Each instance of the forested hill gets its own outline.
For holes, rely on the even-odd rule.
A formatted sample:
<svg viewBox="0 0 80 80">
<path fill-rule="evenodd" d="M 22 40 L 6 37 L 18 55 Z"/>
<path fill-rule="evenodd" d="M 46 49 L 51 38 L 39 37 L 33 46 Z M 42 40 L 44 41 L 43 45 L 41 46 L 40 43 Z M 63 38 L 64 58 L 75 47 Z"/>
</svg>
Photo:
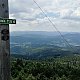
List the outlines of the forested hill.
<svg viewBox="0 0 80 80">
<path fill-rule="evenodd" d="M 54 58 L 48 59 L 41 61 L 43 60 L 38 61 L 40 60 L 36 61 L 38 60 L 31 60 L 17 59 L 13 58 L 11 61 L 11 76 L 12 74 L 11 80 L 80 80 L 80 56 L 78 56 L 74 55 L 76 56 L 67 57 L 59 58 Z"/>
</svg>

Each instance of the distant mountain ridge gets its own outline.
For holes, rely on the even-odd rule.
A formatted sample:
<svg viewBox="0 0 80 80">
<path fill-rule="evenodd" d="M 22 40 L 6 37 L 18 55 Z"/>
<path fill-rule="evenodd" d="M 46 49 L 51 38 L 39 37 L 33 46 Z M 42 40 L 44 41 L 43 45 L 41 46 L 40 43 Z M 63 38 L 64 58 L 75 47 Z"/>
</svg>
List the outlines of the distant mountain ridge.
<svg viewBox="0 0 80 80">
<path fill-rule="evenodd" d="M 39 42 L 43 41 L 45 42 L 46 41 L 51 41 L 56 42 L 54 41 L 59 42 L 59 41 L 64 42 L 64 40 L 63 39 L 58 32 L 48 32 L 38 31 L 40 32 L 36 31 L 23 31 L 19 32 L 12 32 L 11 35 L 11 43 L 14 42 L 19 41 L 17 42 L 21 41 L 22 43 L 28 41 L 28 42 L 31 41 L 33 42 L 33 39 L 35 43 L 36 42 L 41 41 Z M 76 33 L 75 31 L 75 33 L 73 32 L 69 33 L 71 32 L 62 32 L 62 34 L 66 40 L 70 42 L 72 44 L 74 44 L 79 45 L 80 43 L 80 33 Z"/>
<path fill-rule="evenodd" d="M 55 32 L 51 32 L 35 31 L 24 31 L 22 32 L 12 32 L 11 35 L 10 39 L 11 49 L 11 53 L 14 54 L 18 54 L 25 55 L 30 58 L 31 57 L 39 58 L 53 56 L 58 55 L 56 56 L 61 56 L 65 54 L 66 55 L 71 53 L 71 55 L 73 50 L 69 50 L 71 49 L 67 46 L 66 45 L 64 41 L 60 35 L 58 34 L 60 33 Z M 64 37 L 75 50 L 79 50 L 80 48 L 80 33 L 73 32 L 69 33 L 71 32 L 62 32 L 62 34 Z"/>
<path fill-rule="evenodd" d="M 10 35 L 13 36 L 23 36 L 21 35 L 25 36 L 26 34 L 31 35 L 29 34 L 40 35 L 48 35 L 46 36 L 55 35 L 53 36 L 61 35 L 59 33 L 55 31 L 55 32 L 50 31 L 52 32 L 46 31 L 13 31 L 13 33 L 12 31 Z M 60 32 L 63 34 L 71 33 L 71 32 Z M 72 32 L 72 34 L 73 33 L 75 32 Z"/>
</svg>

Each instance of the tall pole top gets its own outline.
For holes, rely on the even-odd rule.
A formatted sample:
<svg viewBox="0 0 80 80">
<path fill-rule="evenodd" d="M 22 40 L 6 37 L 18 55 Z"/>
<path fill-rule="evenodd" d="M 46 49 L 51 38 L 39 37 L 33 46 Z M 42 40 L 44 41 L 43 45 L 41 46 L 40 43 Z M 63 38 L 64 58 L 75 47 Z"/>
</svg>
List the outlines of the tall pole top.
<svg viewBox="0 0 80 80">
<path fill-rule="evenodd" d="M 8 4 L 8 0 L 0 0 L 0 17 L 3 18 L 9 18 L 9 13 Z"/>
</svg>

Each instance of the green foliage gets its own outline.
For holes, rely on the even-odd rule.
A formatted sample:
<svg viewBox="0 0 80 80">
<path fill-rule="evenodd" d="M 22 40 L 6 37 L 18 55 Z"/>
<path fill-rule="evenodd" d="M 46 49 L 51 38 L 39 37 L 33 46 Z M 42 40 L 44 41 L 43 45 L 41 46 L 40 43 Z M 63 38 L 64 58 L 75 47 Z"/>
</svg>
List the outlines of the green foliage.
<svg viewBox="0 0 80 80">
<path fill-rule="evenodd" d="M 29 60 L 17 59 L 13 59 L 11 62 L 11 75 L 12 75 L 11 79 L 14 80 L 80 80 L 80 56 L 74 56 L 70 57 L 56 58 L 53 58 L 45 60 L 41 61 L 43 60 L 38 61 L 36 60 Z"/>
</svg>

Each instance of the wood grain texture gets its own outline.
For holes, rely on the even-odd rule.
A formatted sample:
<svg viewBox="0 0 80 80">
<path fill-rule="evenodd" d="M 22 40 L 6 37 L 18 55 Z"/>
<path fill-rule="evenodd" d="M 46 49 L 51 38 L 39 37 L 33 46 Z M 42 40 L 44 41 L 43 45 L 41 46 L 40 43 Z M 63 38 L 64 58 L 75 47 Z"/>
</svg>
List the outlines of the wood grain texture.
<svg viewBox="0 0 80 80">
<path fill-rule="evenodd" d="M 0 23 L 0 80 L 10 80 L 10 40 L 5 40 L 7 41 L 2 40 L 2 36 L 6 36 L 1 33 L 1 31 L 5 29 L 9 30 L 9 25 L 1 25 Z M 9 13 L 8 4 L 8 0 L 0 0 L 0 17 L 3 18 L 9 18 Z M 8 33 L 8 35 L 9 35 L 9 34 Z"/>
</svg>

